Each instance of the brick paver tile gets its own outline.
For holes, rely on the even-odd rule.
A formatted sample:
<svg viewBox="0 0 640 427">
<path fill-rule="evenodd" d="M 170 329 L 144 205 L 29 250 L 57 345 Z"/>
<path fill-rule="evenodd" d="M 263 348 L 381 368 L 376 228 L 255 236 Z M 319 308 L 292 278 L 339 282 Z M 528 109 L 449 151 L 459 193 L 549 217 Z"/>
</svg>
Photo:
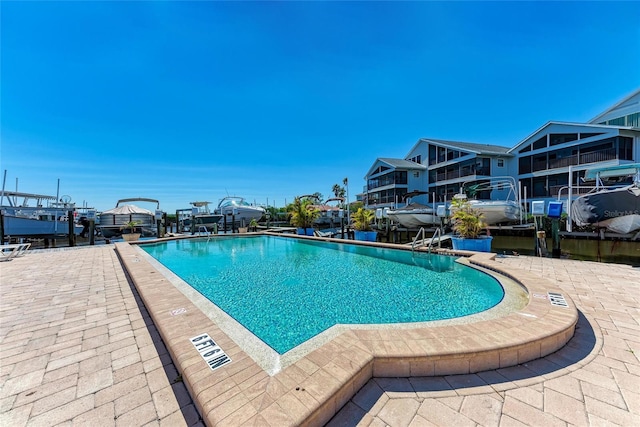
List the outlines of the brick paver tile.
<svg viewBox="0 0 640 427">
<path fill-rule="evenodd" d="M 567 424 L 562 420 L 541 410 L 537 409 L 518 400 L 507 396 L 505 399 L 502 410 L 503 415 L 507 415 L 515 420 L 528 425 L 536 424 L 538 425 L 563 427 Z"/>
<path fill-rule="evenodd" d="M 382 408 L 378 414 L 378 417 L 389 425 L 401 427 L 409 425 L 416 414 L 420 406 L 419 402 L 413 399 L 406 399 L 390 399 Z"/>
<path fill-rule="evenodd" d="M 543 410 L 544 408 L 544 393 L 536 390 L 532 387 L 525 387 L 521 388 L 518 388 L 506 391 L 506 396 L 508 396 L 520 400 L 520 401 L 536 408 L 536 409 Z"/>
<path fill-rule="evenodd" d="M 467 426 L 474 426 L 477 424 L 472 420 L 463 415 L 440 402 L 436 399 L 425 399 L 420 406 L 417 412 L 417 414 L 434 424 L 444 426 L 458 426 L 462 427 Z"/>
<path fill-rule="evenodd" d="M 640 425 L 640 417 L 630 412 L 621 409 L 617 407 L 592 398 L 588 396 L 585 396 L 585 406 L 588 412 L 588 413 L 622 426 L 633 426 Z"/>
<path fill-rule="evenodd" d="M 45 369 L 40 369 L 9 379 L 4 383 L 0 392 L 0 397 L 4 398 L 8 396 L 17 394 L 34 388 L 41 384 L 45 373 Z"/>
<path fill-rule="evenodd" d="M 575 399 L 551 389 L 544 392 L 544 396 L 545 412 L 549 413 L 573 425 L 586 425 L 588 422 L 585 409 L 584 402 Z"/>
<path fill-rule="evenodd" d="M 152 397 L 147 387 L 142 387 L 137 390 L 127 393 L 118 398 L 114 401 L 115 405 L 115 413 L 118 417 L 132 410 L 149 402 L 152 402 Z"/>
<path fill-rule="evenodd" d="M 81 414 L 94 408 L 94 395 L 89 395 L 82 398 L 74 400 L 64 405 L 56 407 L 35 417 L 29 419 L 28 427 L 37 427 L 41 426 L 46 427 L 58 424 L 72 419 Z"/>
<path fill-rule="evenodd" d="M 6 412 L 0 413 L 0 425 L 3 426 L 19 427 L 26 426 L 29 419 L 32 407 L 32 404 L 29 404 L 12 409 Z"/>
<path fill-rule="evenodd" d="M 465 396 L 460 412 L 462 414 L 481 425 L 486 426 L 493 426 L 498 425 L 503 403 L 499 395 L 495 394 L 491 395 L 481 395 Z"/>
<path fill-rule="evenodd" d="M 109 367 L 92 373 L 80 376 L 78 383 L 78 398 L 87 394 L 93 394 L 98 391 L 113 385 L 113 372 Z"/>
<path fill-rule="evenodd" d="M 135 408 L 117 417 L 115 426 L 120 427 L 141 426 L 152 421 L 157 420 L 157 415 L 153 403 L 149 401 L 143 405 Z"/>
</svg>

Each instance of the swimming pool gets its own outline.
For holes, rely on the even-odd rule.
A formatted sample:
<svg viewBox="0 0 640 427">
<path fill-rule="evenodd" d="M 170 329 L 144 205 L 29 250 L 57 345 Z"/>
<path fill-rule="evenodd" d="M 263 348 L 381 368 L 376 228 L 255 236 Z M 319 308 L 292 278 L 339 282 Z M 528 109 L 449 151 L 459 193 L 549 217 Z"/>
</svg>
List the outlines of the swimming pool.
<svg viewBox="0 0 640 427">
<path fill-rule="evenodd" d="M 504 290 L 496 279 L 472 268 L 456 263 L 452 257 L 424 254 L 413 254 L 408 251 L 272 236 L 222 237 L 209 240 L 179 240 L 141 245 L 143 249 L 258 337 L 278 353 L 283 354 L 336 324 L 373 324 L 418 322 L 459 317 L 487 310 L 502 301 Z"/>
</svg>

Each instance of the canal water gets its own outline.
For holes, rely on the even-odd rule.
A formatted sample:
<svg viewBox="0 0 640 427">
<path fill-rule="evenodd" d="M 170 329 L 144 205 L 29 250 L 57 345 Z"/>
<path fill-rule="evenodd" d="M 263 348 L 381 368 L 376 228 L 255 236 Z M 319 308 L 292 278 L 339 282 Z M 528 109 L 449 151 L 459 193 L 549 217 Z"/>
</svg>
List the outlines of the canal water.
<svg viewBox="0 0 640 427">
<path fill-rule="evenodd" d="M 561 256 L 571 259 L 627 264 L 640 267 L 640 242 L 612 240 L 564 238 L 560 242 Z M 523 255 L 536 255 L 536 239 L 532 236 L 512 236 L 494 235 L 492 243 L 492 252 L 508 254 L 513 254 L 514 251 Z M 550 257 L 553 243 L 551 238 L 545 239 Z"/>
</svg>

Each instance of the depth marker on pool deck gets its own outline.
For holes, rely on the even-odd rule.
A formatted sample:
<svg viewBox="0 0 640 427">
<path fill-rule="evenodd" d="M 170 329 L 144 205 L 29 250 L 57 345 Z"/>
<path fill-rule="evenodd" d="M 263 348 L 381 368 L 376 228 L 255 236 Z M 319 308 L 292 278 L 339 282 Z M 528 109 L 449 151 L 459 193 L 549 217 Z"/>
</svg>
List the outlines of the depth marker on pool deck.
<svg viewBox="0 0 640 427">
<path fill-rule="evenodd" d="M 208 334 L 204 333 L 190 339 L 191 342 L 212 370 L 214 370 L 232 361 L 228 355 L 215 343 Z"/>
<path fill-rule="evenodd" d="M 568 308 L 568 304 L 562 294 L 552 292 L 548 292 L 548 296 L 550 301 L 552 305 L 557 306 Z"/>
</svg>

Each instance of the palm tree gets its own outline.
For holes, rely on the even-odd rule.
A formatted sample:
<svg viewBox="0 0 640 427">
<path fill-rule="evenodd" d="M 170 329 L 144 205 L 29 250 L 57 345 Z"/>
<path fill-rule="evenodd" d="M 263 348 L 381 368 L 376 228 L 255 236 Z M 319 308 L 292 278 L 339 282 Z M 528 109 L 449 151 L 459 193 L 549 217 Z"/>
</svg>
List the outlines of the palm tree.
<svg viewBox="0 0 640 427">
<path fill-rule="evenodd" d="M 309 198 L 302 198 L 296 197 L 293 203 L 287 208 L 291 215 L 291 224 L 299 228 L 305 229 L 305 234 L 307 228 L 311 228 L 314 222 L 320 214 L 319 210 L 312 207 L 313 203 L 313 200 Z"/>
</svg>

